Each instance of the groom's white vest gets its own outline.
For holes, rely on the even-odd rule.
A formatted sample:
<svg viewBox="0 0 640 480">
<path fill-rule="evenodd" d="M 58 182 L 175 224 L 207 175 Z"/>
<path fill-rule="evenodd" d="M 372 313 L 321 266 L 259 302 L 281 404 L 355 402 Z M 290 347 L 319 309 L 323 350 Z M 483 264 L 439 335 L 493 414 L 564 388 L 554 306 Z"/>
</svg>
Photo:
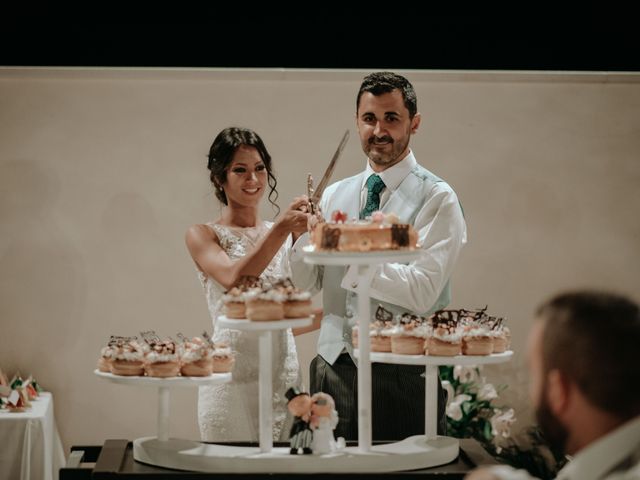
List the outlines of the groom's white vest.
<svg viewBox="0 0 640 480">
<path fill-rule="evenodd" d="M 345 275 L 347 267 L 335 266 L 311 266 L 303 262 L 299 249 L 309 240 L 306 234 L 297 241 L 290 258 L 294 284 L 300 288 L 316 291 L 321 288 L 323 292 L 323 318 L 318 343 L 318 353 L 332 365 L 344 349 L 353 357 L 353 349 L 351 341 L 351 331 L 356 322 L 355 318 L 357 301 L 356 294 L 342 288 L 341 284 Z M 425 203 L 435 183 L 443 181 L 420 165 L 416 165 L 390 197 L 381 210 L 386 213 L 395 213 L 403 223 L 414 223 L 416 216 Z M 329 218 L 333 211 L 338 210 L 346 212 L 349 218 L 358 218 L 361 189 L 365 172 L 332 184 L 324 192 L 320 206 L 325 217 Z M 447 306 L 450 301 L 450 288 L 448 280 L 436 301 L 426 312 L 414 312 L 420 314 L 427 314 Z M 407 312 L 407 308 L 371 298 L 371 312 L 373 316 L 379 304 L 395 314 Z"/>
</svg>

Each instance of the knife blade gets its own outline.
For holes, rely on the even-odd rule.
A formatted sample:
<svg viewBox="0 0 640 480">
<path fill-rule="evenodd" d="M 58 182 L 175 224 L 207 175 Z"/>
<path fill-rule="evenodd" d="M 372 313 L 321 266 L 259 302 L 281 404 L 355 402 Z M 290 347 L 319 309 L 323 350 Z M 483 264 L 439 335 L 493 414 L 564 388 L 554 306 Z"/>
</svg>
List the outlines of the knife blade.
<svg viewBox="0 0 640 480">
<path fill-rule="evenodd" d="M 347 129 L 344 134 L 337 149 L 332 158 L 320 182 L 315 189 L 312 196 L 309 199 L 312 211 L 315 211 L 315 207 L 320 200 L 323 192 L 328 185 L 330 179 L 337 163 L 337 161 L 341 154 L 349 138 L 349 130 Z"/>
</svg>

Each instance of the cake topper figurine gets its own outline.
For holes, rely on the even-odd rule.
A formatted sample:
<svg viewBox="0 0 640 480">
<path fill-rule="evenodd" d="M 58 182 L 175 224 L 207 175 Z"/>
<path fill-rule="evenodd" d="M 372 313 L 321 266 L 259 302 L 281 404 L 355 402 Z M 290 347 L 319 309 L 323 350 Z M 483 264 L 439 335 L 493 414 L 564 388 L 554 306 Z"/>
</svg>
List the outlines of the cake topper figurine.
<svg viewBox="0 0 640 480">
<path fill-rule="evenodd" d="M 310 423 L 313 433 L 312 450 L 314 454 L 326 454 L 336 450 L 337 446 L 333 432 L 338 423 L 338 415 L 335 409 L 335 402 L 331 396 L 323 392 L 317 392 L 311 398 L 311 416 Z"/>
<path fill-rule="evenodd" d="M 301 448 L 303 454 L 312 454 L 311 446 L 313 438 L 313 433 L 310 427 L 311 407 L 312 407 L 311 398 L 308 393 L 302 391 L 296 387 L 290 387 L 285 394 L 288 400 L 288 409 L 294 417 L 293 424 L 290 431 L 290 454 L 298 454 Z"/>
<path fill-rule="evenodd" d="M 307 179 L 307 196 L 309 200 L 309 209 L 311 214 L 315 214 L 316 209 L 315 207 L 315 203 L 312 199 L 314 192 L 313 182 L 313 178 L 311 174 L 309 173 L 308 172 Z"/>
</svg>

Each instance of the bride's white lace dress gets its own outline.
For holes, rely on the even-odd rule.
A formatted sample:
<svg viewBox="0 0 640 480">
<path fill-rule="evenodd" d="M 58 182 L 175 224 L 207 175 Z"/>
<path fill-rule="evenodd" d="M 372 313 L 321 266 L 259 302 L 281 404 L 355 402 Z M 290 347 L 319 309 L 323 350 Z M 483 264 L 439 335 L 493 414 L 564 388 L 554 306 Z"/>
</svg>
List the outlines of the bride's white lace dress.
<svg viewBox="0 0 640 480">
<path fill-rule="evenodd" d="M 227 342 L 236 353 L 236 361 L 232 374 L 234 379 L 230 383 L 199 388 L 198 419 L 202 440 L 211 442 L 222 441 L 258 441 L 259 435 L 258 427 L 259 423 L 258 412 L 259 405 L 258 380 L 259 353 L 258 348 L 258 332 L 232 330 L 218 327 L 214 322 L 222 306 L 220 299 L 225 289 L 215 280 L 198 270 L 198 275 L 204 289 L 214 328 L 213 338 L 215 342 Z M 288 440 L 292 418 L 287 409 L 286 389 L 294 385 L 300 385 L 300 373 L 295 343 L 291 329 L 272 331 L 273 427 L 273 440 Z M 263 222 L 255 227 L 241 228 L 229 227 L 211 223 L 206 224 L 216 233 L 222 247 L 232 260 L 240 258 L 258 242 L 272 226 L 273 222 Z M 286 246 L 284 244 L 260 277 L 267 278 L 278 278 L 291 276 L 285 254 Z"/>
</svg>

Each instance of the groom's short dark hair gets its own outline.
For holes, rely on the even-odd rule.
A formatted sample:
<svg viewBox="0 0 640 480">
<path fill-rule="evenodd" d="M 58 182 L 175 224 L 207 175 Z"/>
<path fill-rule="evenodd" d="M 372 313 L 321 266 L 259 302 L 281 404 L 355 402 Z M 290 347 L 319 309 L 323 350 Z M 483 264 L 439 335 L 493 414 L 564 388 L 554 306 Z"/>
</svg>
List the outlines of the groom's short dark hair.
<svg viewBox="0 0 640 480">
<path fill-rule="evenodd" d="M 401 92 L 405 106 L 409 112 L 410 118 L 413 118 L 417 112 L 417 97 L 414 89 L 411 83 L 403 76 L 390 72 L 375 72 L 368 75 L 364 78 L 357 96 L 356 107 L 356 112 L 358 111 L 360 98 L 364 92 L 372 93 L 375 97 L 392 91 L 397 89 Z"/>
</svg>

